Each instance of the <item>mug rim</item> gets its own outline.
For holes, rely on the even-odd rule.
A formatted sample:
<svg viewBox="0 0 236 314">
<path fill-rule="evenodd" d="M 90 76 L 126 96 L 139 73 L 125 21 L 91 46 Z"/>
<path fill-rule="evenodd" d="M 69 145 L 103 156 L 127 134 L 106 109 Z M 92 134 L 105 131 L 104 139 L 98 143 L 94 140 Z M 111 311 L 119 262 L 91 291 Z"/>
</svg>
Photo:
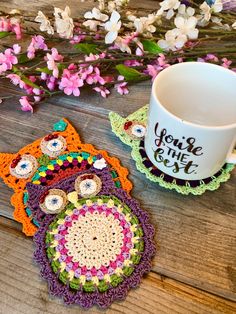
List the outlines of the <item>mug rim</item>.
<svg viewBox="0 0 236 314">
<path fill-rule="evenodd" d="M 184 62 L 172 65 L 166 68 L 159 73 L 154 80 L 152 86 L 152 95 L 159 104 L 163 111 L 169 115 L 173 118 L 186 125 L 198 128 L 204 129 L 206 128 L 214 130 L 217 129 L 221 130 L 226 129 L 231 129 L 236 127 L 236 122 L 234 123 L 224 125 L 220 126 L 213 126 L 203 125 L 192 122 L 185 120 L 182 119 L 171 112 L 164 106 L 154 91 L 156 86 L 163 75 L 163 73 L 164 73 L 174 67 L 180 67 L 192 65 L 197 66 L 213 67 L 216 68 L 221 71 L 226 72 L 231 74 L 231 75 L 236 77 L 236 73 L 233 71 L 229 69 L 222 67 L 224 66 L 217 65 L 207 62 L 187 61 L 188 62 Z"/>
</svg>

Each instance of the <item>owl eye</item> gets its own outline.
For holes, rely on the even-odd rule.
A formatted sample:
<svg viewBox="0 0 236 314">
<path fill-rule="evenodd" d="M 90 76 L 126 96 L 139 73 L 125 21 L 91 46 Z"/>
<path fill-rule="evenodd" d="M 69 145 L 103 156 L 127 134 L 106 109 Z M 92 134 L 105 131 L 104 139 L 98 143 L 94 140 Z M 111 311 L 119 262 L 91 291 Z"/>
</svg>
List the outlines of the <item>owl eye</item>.
<svg viewBox="0 0 236 314">
<path fill-rule="evenodd" d="M 146 133 L 146 126 L 143 124 L 137 121 L 128 121 L 124 124 L 124 128 L 125 132 L 129 134 L 131 138 L 136 139 L 140 139 L 144 137 Z"/>
<path fill-rule="evenodd" d="M 144 125 L 140 124 L 134 124 L 136 125 L 132 126 L 131 131 L 132 134 L 137 137 L 140 138 L 144 137 L 146 132 L 146 127 Z"/>
<path fill-rule="evenodd" d="M 53 214 L 61 212 L 65 207 L 67 203 L 67 196 L 65 192 L 59 189 L 51 189 L 42 195 L 40 199 L 40 206 L 41 210 L 47 214 Z"/>
<path fill-rule="evenodd" d="M 75 189 L 80 196 L 83 197 L 91 197 L 96 195 L 100 192 L 102 185 L 101 179 L 96 175 L 94 174 L 83 174 L 76 179 L 75 184 Z"/>
<path fill-rule="evenodd" d="M 41 142 L 40 146 L 43 153 L 51 157 L 56 157 L 62 153 L 66 148 L 66 140 L 62 136 L 55 134 L 51 134 L 47 136 L 41 141 Z"/>
<path fill-rule="evenodd" d="M 21 156 L 19 155 L 13 160 L 10 166 L 10 174 L 18 178 L 26 179 L 32 176 L 37 169 L 38 165 L 36 158 L 34 156 L 27 154 Z"/>
</svg>

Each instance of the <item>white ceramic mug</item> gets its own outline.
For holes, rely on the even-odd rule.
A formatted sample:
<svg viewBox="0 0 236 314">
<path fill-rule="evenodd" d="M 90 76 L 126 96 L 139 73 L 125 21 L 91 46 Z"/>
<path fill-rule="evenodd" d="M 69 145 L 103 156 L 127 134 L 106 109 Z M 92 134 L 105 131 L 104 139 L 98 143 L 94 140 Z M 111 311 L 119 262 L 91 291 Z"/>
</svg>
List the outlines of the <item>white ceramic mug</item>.
<svg viewBox="0 0 236 314">
<path fill-rule="evenodd" d="M 145 138 L 145 149 L 149 158 L 155 166 L 166 174 L 179 179 L 190 180 L 199 180 L 215 175 L 221 168 L 225 162 L 236 163 L 236 152 L 233 152 L 236 141 L 236 74 L 232 71 L 219 66 L 208 63 L 194 62 L 186 62 L 171 66 L 162 71 L 154 80 L 152 88 L 148 118 L 147 132 Z"/>
</svg>

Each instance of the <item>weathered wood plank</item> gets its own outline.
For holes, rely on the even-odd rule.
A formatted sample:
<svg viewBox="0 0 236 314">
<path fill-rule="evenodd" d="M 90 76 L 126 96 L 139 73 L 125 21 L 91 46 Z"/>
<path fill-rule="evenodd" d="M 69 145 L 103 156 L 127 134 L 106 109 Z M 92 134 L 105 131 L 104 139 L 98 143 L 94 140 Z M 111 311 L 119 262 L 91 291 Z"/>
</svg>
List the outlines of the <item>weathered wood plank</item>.
<svg viewBox="0 0 236 314">
<path fill-rule="evenodd" d="M 37 138 L 50 131 L 53 123 L 63 116 L 67 117 L 81 133 L 81 137 L 88 142 L 95 143 L 98 148 L 105 148 L 110 153 L 120 158 L 123 164 L 131 170 L 131 178 L 135 185 L 133 194 L 150 213 L 153 222 L 158 229 L 156 237 L 158 250 L 153 267 L 154 271 L 213 293 L 232 299 L 236 299 L 235 288 L 236 279 L 235 274 L 235 264 L 236 248 L 233 244 L 236 238 L 235 221 L 235 186 L 236 178 L 234 170 L 231 179 L 218 190 L 214 192 L 208 192 L 199 197 L 189 196 L 185 197 L 174 192 L 164 190 L 155 184 L 148 181 L 135 168 L 130 156 L 129 148 L 122 144 L 111 133 L 109 121 L 105 113 L 100 113 L 88 96 L 88 103 L 95 109 L 86 111 L 86 106 L 82 107 L 78 100 L 77 106 L 67 107 L 49 102 L 41 105 L 36 113 L 32 116 L 15 110 L 15 104 L 10 101 L 1 104 L 0 119 L 0 128 L 1 132 L 0 143 L 0 151 L 13 152 Z M 13 212 L 8 199 L 10 194 L 9 190 L 1 182 L 0 205 L 2 214 L 10 218 Z M 126 105 L 119 104 L 118 111 L 127 110 Z M 103 103 L 96 105 L 101 107 Z"/>
<path fill-rule="evenodd" d="M 131 178 L 135 185 L 133 194 L 150 213 L 153 222 L 157 228 L 156 240 L 158 248 L 157 254 L 153 264 L 153 271 L 207 291 L 232 299 L 236 301 L 236 230 L 235 226 L 236 172 L 232 173 L 232 178 L 217 191 L 206 193 L 200 197 L 189 196 L 185 197 L 174 192 L 167 191 L 146 180 L 143 175 L 136 171 L 134 164 L 130 157 L 130 149 L 124 145 L 111 133 L 107 115 L 110 110 L 114 110 L 125 116 L 148 102 L 150 91 L 150 83 L 145 82 L 132 87 L 128 96 L 120 96 L 114 92 L 109 98 L 105 100 L 84 90 L 79 99 L 65 96 L 56 97 L 41 105 L 38 110 L 33 116 L 20 112 L 18 101 L 14 99 L 7 101 L 0 105 L 0 151 L 13 152 L 40 136 L 50 131 L 53 123 L 58 119 L 65 116 L 76 126 L 84 140 L 96 144 L 98 148 L 106 149 L 112 154 L 119 157 L 124 165 L 131 170 Z M 207 300 L 204 299 L 205 294 L 173 280 L 160 277 L 155 274 L 151 274 L 145 279 L 141 289 L 131 292 L 126 302 L 114 304 L 109 313 L 234 313 L 233 304 L 207 294 Z M 20 254 L 15 256 L 15 238 L 9 238 L 14 244 L 4 255 L 5 259 L 9 251 L 9 272 L 1 271 L 0 279 L 5 283 L 0 285 L 0 296 L 4 292 L 3 296 L 0 300 L 4 304 L 0 308 L 3 313 L 64 313 L 65 309 L 58 301 L 48 299 L 45 284 L 40 282 L 38 276 L 38 270 L 31 263 L 32 249 L 30 240 L 17 233 Z M 52 11 L 53 6 L 64 7 L 65 3 L 60 0 L 54 0 L 49 4 L 44 0 L 27 2 L 20 0 L 1 1 L 0 9 L 20 8 L 29 12 L 37 12 L 37 10 Z M 0 182 L 0 213 L 6 217 L 12 217 L 13 210 L 9 202 L 11 191 Z M 73 17 L 94 5 L 91 1 L 81 2 L 70 0 L 66 3 L 71 6 Z M 6 95 L 18 93 L 14 88 L 4 81 L 1 85 L 1 95 Z M 157 7 L 157 1 L 131 1 L 132 5 L 139 7 Z M 17 264 L 17 287 L 14 286 L 12 274 Z M 78 307 L 72 307 L 70 313 L 78 313 Z M 26 286 L 26 282 L 30 282 L 33 273 L 33 284 Z M 9 231 L 9 236 L 15 227 Z M 18 292 L 23 289 L 22 295 Z"/>
<path fill-rule="evenodd" d="M 18 224 L 5 218 L 0 217 L 0 313 L 18 314 L 22 313 L 26 314 L 49 313 L 65 313 L 65 307 L 59 299 L 48 296 L 46 282 L 41 279 L 38 274 L 38 269 L 32 260 L 33 249 L 34 245 L 31 239 L 26 237 L 20 232 Z M 151 273 L 143 279 L 139 288 L 130 291 L 127 298 L 124 302 L 116 302 L 107 310 L 102 312 L 107 314 L 124 313 L 131 314 L 135 313 L 146 314 L 176 313 L 187 314 L 192 313 L 200 314 L 211 313 L 218 314 L 222 313 L 227 314 L 231 314 L 235 313 L 236 307 L 235 303 L 209 294 L 176 281 Z M 77 313 L 85 313 L 77 306 L 66 307 L 66 313 L 70 314 Z M 102 313 L 99 309 L 95 307 L 90 310 L 86 313 Z"/>
</svg>

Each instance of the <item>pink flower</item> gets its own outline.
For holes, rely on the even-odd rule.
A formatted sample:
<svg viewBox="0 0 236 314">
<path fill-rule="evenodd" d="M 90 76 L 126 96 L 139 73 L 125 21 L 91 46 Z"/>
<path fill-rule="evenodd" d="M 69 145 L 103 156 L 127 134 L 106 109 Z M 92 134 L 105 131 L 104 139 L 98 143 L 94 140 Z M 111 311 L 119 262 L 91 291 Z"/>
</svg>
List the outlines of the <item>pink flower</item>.
<svg viewBox="0 0 236 314">
<path fill-rule="evenodd" d="M 31 105 L 27 96 L 22 96 L 19 100 L 19 101 L 21 105 L 21 110 L 24 111 L 28 111 L 33 112 L 33 107 Z"/>
<path fill-rule="evenodd" d="M 21 51 L 21 46 L 18 45 L 20 44 L 14 44 L 13 47 L 14 54 L 19 54 Z"/>
<path fill-rule="evenodd" d="M 50 76 L 47 80 L 46 84 L 49 90 L 52 91 L 54 90 L 56 86 L 58 81 L 57 80 L 54 76 Z"/>
<path fill-rule="evenodd" d="M 222 58 L 221 60 L 223 63 L 221 65 L 226 68 L 229 68 L 232 63 L 232 61 L 227 59 L 228 58 Z"/>
<path fill-rule="evenodd" d="M 79 73 L 82 79 L 85 80 L 86 80 L 89 75 L 90 77 L 90 73 L 91 75 L 93 71 L 93 66 L 91 65 L 87 67 L 85 66 L 86 67 L 81 67 L 79 71 Z"/>
<path fill-rule="evenodd" d="M 12 25 L 12 30 L 16 35 L 16 39 L 19 40 L 22 38 L 22 33 L 20 25 L 20 23 L 14 23 L 16 24 Z"/>
<path fill-rule="evenodd" d="M 144 54 L 144 52 L 139 46 L 136 50 L 135 54 L 138 56 L 143 56 Z"/>
<path fill-rule="evenodd" d="M 48 52 L 46 56 L 47 64 L 48 69 L 53 71 L 53 73 L 52 73 L 54 77 L 58 78 L 59 74 L 59 70 L 56 62 L 54 61 L 61 61 L 63 60 L 63 56 L 59 54 L 56 48 L 52 48 L 51 51 L 53 53 L 49 54 Z"/>
<path fill-rule="evenodd" d="M 148 75 L 150 75 L 152 77 L 152 81 L 154 80 L 157 75 L 162 69 L 162 68 L 156 65 L 152 65 L 151 64 L 147 65 L 147 71 L 146 71 Z"/>
<path fill-rule="evenodd" d="M 115 86 L 114 86 L 117 91 L 120 95 L 128 94 L 129 92 L 129 91 L 126 86 L 127 86 L 128 83 L 127 82 L 123 82 L 121 83 L 115 84 Z M 119 77 L 118 75 L 118 81 L 123 81 L 124 79 L 124 77 L 120 75 Z"/>
<path fill-rule="evenodd" d="M 68 66 L 68 70 L 73 71 L 77 70 L 77 66 L 73 63 L 72 63 Z"/>
<path fill-rule="evenodd" d="M 159 54 L 159 57 L 157 59 L 158 65 L 162 67 L 166 66 L 167 64 L 166 60 L 165 59 L 165 55 L 163 54 Z M 180 62 L 182 62 L 182 60 L 177 60 Z M 179 59 L 181 59 L 180 57 Z"/>
<path fill-rule="evenodd" d="M 13 65 L 18 63 L 18 60 L 16 56 L 14 56 L 13 51 L 11 48 L 7 48 L 4 53 L 0 53 L 0 74 L 8 70 L 11 70 Z"/>
<path fill-rule="evenodd" d="M 20 76 L 16 74 L 10 74 L 6 76 L 6 77 L 10 79 L 13 84 L 17 86 L 18 84 L 19 86 L 19 87 L 23 89 L 25 87 L 25 83 L 21 80 Z"/>
<path fill-rule="evenodd" d="M 72 39 L 70 41 L 71 44 L 74 44 L 82 42 L 86 37 L 85 35 L 74 35 Z"/>
<path fill-rule="evenodd" d="M 98 67 L 94 67 L 93 69 L 93 73 L 92 73 L 88 75 L 87 74 L 86 80 L 87 84 L 89 84 L 90 85 L 99 83 L 99 84 L 103 85 L 105 84 L 105 80 L 101 77 L 99 68 Z"/>
<path fill-rule="evenodd" d="M 32 92 L 34 93 L 34 98 L 35 102 L 37 102 L 41 101 L 42 97 L 40 96 L 44 94 L 44 91 L 40 89 L 36 88 L 33 88 Z"/>
<path fill-rule="evenodd" d="M 218 57 L 217 57 L 213 54 L 207 54 L 205 58 L 205 61 L 209 61 L 218 62 L 219 61 Z"/>
<path fill-rule="evenodd" d="M 200 58 L 200 56 L 197 60 L 197 62 L 205 62 L 205 59 L 204 58 Z"/>
<path fill-rule="evenodd" d="M 106 98 L 108 94 L 109 96 L 110 92 L 106 87 L 102 86 L 93 88 L 96 92 L 100 93 L 102 97 Z"/>
<path fill-rule="evenodd" d="M 137 48 L 135 54 L 138 56 L 143 56 L 144 55 L 144 51 L 143 44 L 141 42 L 137 42 Z"/>
<path fill-rule="evenodd" d="M 44 72 L 41 72 L 40 78 L 42 78 L 40 79 L 44 81 L 47 80 L 48 76 L 49 75 Z"/>
<path fill-rule="evenodd" d="M 100 55 L 90 53 L 89 56 L 85 56 L 85 61 L 94 61 L 100 59 L 102 59 L 106 57 L 106 54 L 105 53 L 101 53 Z"/>
<path fill-rule="evenodd" d="M 35 56 L 35 52 L 38 50 L 47 50 L 48 48 L 44 41 L 45 41 L 44 37 L 40 35 L 35 35 L 31 40 L 31 42 L 27 49 L 27 56 L 29 59 L 33 59 Z"/>
<path fill-rule="evenodd" d="M 2 31 L 6 32 L 11 31 L 11 24 L 9 19 L 6 19 L 2 17 L 0 19 L 0 29 L 1 33 Z"/>
<path fill-rule="evenodd" d="M 143 64 L 136 60 L 125 60 L 124 63 L 125 65 L 130 67 L 131 65 L 131 67 L 138 66 L 142 65 Z"/>
<path fill-rule="evenodd" d="M 2 17 L 0 19 L 0 31 L 9 32 L 14 32 L 16 35 L 17 40 L 21 39 L 22 38 L 22 34 L 21 29 L 19 22 L 11 22 L 11 20 L 10 19 L 6 19 Z"/>
<path fill-rule="evenodd" d="M 80 87 L 84 85 L 83 80 L 79 77 L 79 73 L 77 73 L 71 74 L 69 70 L 67 69 L 66 68 L 63 72 L 63 75 L 60 84 L 59 83 L 59 88 L 64 91 L 65 94 L 69 95 L 73 94 L 75 96 L 79 96 L 80 94 L 80 92 L 79 87 Z"/>
</svg>

